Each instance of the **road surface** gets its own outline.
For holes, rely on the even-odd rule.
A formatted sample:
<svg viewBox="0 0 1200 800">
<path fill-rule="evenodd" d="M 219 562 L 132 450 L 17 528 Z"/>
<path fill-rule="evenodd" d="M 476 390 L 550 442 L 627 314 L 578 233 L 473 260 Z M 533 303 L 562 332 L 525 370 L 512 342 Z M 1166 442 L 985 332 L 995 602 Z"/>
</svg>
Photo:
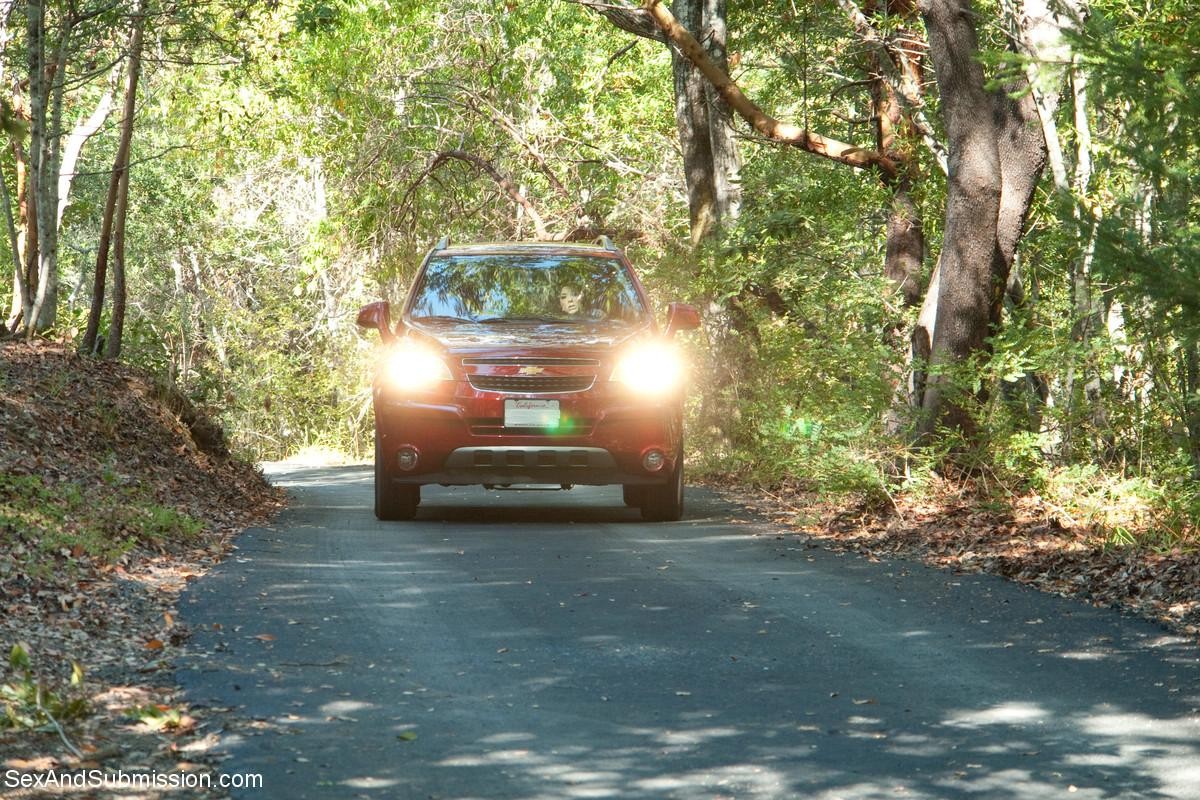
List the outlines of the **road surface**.
<svg viewBox="0 0 1200 800">
<path fill-rule="evenodd" d="M 295 469 L 273 476 L 293 493 L 293 505 L 267 528 L 247 531 L 224 566 L 188 589 L 180 608 L 194 634 L 178 674 L 191 702 L 232 709 L 255 722 L 225 734 L 226 773 L 262 773 L 265 786 L 234 797 L 461 799 L 668 798 L 985 798 L 989 800 L 1065 798 L 1200 798 L 1200 650 L 1157 626 L 995 579 L 828 552 L 759 521 L 702 490 L 691 490 L 683 522 L 645 524 L 613 487 L 581 487 L 569 492 L 486 492 L 481 488 L 427 488 L 415 522 L 379 524 L 372 515 L 369 468 Z"/>
</svg>

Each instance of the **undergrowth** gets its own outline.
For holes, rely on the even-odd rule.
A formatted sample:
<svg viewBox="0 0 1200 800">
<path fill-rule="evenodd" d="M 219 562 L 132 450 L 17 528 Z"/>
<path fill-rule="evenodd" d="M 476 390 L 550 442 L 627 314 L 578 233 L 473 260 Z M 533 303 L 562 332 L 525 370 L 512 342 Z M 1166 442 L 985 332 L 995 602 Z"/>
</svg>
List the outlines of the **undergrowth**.
<svg viewBox="0 0 1200 800">
<path fill-rule="evenodd" d="M 18 570 L 32 577 L 46 577 L 58 568 L 72 569 L 77 562 L 84 559 L 101 564 L 112 564 L 138 545 L 156 546 L 166 542 L 199 537 L 204 525 L 190 516 L 156 502 L 137 486 L 122 486 L 110 475 L 97 486 L 85 486 L 71 481 L 51 482 L 41 476 L 2 474 L 0 478 L 0 534 L 11 543 L 9 551 L 16 558 Z"/>
<path fill-rule="evenodd" d="M 10 728 L 34 730 L 54 730 L 60 723 L 84 717 L 91 712 L 84 689 L 84 670 L 78 662 L 71 662 L 70 678 L 66 687 L 51 687 L 34 666 L 27 645 L 18 643 L 13 645 L 9 655 L 9 677 L 0 687 L 0 728 Z"/>
</svg>

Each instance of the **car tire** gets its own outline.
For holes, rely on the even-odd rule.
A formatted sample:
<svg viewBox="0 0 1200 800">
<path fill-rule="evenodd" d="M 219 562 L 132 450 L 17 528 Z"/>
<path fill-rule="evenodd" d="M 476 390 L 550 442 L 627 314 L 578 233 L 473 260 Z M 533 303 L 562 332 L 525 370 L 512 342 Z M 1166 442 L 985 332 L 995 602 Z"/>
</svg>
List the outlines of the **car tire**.
<svg viewBox="0 0 1200 800">
<path fill-rule="evenodd" d="M 684 504 L 683 467 L 682 448 L 676 458 L 676 465 L 668 479 L 664 484 L 644 487 L 644 498 L 641 506 L 642 518 L 648 521 L 677 521 L 682 517 Z"/>
<path fill-rule="evenodd" d="M 375 473 L 374 478 L 375 500 L 374 509 L 377 519 L 381 521 L 394 521 L 409 520 L 413 518 L 420 500 L 420 485 L 395 485 L 384 466 L 380 439 L 377 431 L 375 439 Z"/>
<path fill-rule="evenodd" d="M 646 491 L 646 487 L 639 485 L 623 485 L 623 499 L 626 506 L 633 508 L 641 508 L 645 501 Z"/>
</svg>

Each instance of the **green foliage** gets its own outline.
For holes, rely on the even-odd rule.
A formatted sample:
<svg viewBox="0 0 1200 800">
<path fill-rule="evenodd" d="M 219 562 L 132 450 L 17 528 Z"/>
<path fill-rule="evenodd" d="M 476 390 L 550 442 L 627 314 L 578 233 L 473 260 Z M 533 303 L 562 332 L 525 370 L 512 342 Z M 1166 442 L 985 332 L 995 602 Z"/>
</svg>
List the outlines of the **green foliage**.
<svg viewBox="0 0 1200 800">
<path fill-rule="evenodd" d="M 1197 509 L 1187 478 L 1200 472 L 1200 100 L 1189 90 L 1200 59 L 1200 35 L 1183 0 L 1133 6 L 1121 0 L 1096 0 L 1074 43 L 1092 92 L 1082 131 L 1067 93 L 1056 120 L 1069 162 L 1090 139 L 1094 173 L 1073 197 L 1044 185 L 1031 210 L 1018 261 L 1027 301 L 1007 310 L 986 354 L 941 376 L 945 391 L 971 399 L 977 438 L 913 450 L 908 437 L 918 412 L 904 405 L 906 383 L 926 368 L 906 360 L 914 316 L 882 276 L 888 194 L 875 177 L 751 139 L 743 140 L 742 218 L 692 253 L 677 146 L 668 48 L 621 33 L 596 13 L 555 1 L 412 3 L 374 0 L 290 0 L 265 4 L 190 3 L 155 17 L 156 58 L 147 63 L 134 143 L 128 240 L 131 317 L 127 324 L 125 357 L 173 383 L 224 424 L 237 450 L 270 459 L 313 446 L 363 456 L 371 451 L 369 373 L 377 342 L 352 324 L 360 304 L 400 298 L 429 244 L 445 234 L 456 240 L 531 237 L 535 223 L 490 173 L 500 174 L 527 199 L 551 233 L 604 228 L 626 246 L 656 303 L 692 300 L 706 311 L 703 331 L 682 337 L 694 361 L 688 442 L 698 469 L 882 500 L 899 489 L 917 493 L 945 455 L 1002 495 L 1042 491 L 1064 506 L 1107 503 L 1147 509 L 1141 516 L 1104 521 L 1117 541 L 1160 529 L 1169 541 L 1186 541 Z M 839 12 L 756 1 L 731 5 L 729 27 L 739 85 L 773 116 L 868 148 L 876 142 L 866 75 L 876 57 Z M 146 541 L 189 534 L 192 522 L 145 499 L 114 494 L 134 510 L 108 510 L 104 530 L 61 532 L 74 507 L 97 500 L 86 487 L 48 487 L 4 476 L 0 488 L 0 526 L 42 532 L 24 545 L 112 560 L 134 544 L 129 528 Z M 63 224 L 64 285 L 82 287 L 64 300 L 63 329 L 81 328 L 100 214 L 116 141 L 110 124 L 86 148 Z M 918 137 L 902 129 L 895 146 L 909 156 L 928 252 L 926 274 L 941 247 L 945 181 Z M 1000 3 L 975 4 L 990 74 L 1066 66 L 1017 63 L 1008 49 Z M 78 33 L 97 64 L 113 59 L 124 5 L 117 4 Z M 91 108 L 104 86 L 82 77 L 65 101 L 72 120 Z M 879 21 L 885 34 L 920 36 L 920 22 L 895 16 Z M 19 37 L 4 57 L 14 75 L 26 64 Z M 10 147 L 1 158 L 11 192 L 15 171 Z M 926 115 L 937 134 L 937 96 L 930 91 Z"/>
<path fill-rule="evenodd" d="M 9 655 L 10 680 L 0 684 L 0 729 L 7 728 L 38 730 L 52 730 L 54 724 L 85 717 L 91 712 L 84 691 L 84 674 L 82 666 L 77 662 L 72 662 L 68 686 L 64 690 L 54 691 L 47 686 L 35 670 L 28 645 L 18 642 L 13 645 Z"/>
<path fill-rule="evenodd" d="M 0 478 L 0 532 L 12 543 L 21 571 L 44 577 L 59 569 L 70 570 L 78 560 L 85 559 L 100 563 L 114 563 L 138 544 L 151 545 L 197 538 L 203 530 L 202 523 L 177 510 L 161 506 L 136 487 L 122 485 L 115 476 L 101 486 L 85 486 L 70 482 L 48 484 L 41 476 L 2 474 Z"/>
<path fill-rule="evenodd" d="M 762 483 L 796 479 L 818 490 L 864 497 L 874 502 L 885 499 L 893 461 L 902 447 L 883 433 L 883 417 L 895 391 L 893 365 L 901 356 L 894 333 L 903 320 L 881 275 L 877 211 L 864 218 L 862 209 L 880 209 L 881 192 L 846 172 L 819 167 L 796 172 L 794 154 L 764 149 L 747 162 L 744 173 L 747 201 L 737 227 L 695 261 L 682 256 L 649 272 L 655 283 L 676 284 L 678 292 L 728 310 L 709 320 L 704 341 L 695 349 L 695 386 L 705 387 L 693 407 L 692 439 L 700 472 L 739 474 Z"/>
</svg>

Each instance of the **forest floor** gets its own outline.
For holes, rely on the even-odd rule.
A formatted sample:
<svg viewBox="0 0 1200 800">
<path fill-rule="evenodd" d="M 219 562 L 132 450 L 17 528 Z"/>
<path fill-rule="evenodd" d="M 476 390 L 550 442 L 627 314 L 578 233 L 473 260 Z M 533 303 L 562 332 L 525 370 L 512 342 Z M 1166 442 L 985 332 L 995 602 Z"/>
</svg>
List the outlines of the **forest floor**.
<svg viewBox="0 0 1200 800">
<path fill-rule="evenodd" d="M 0 788 L 5 798 L 75 795 L 99 798 L 214 797 L 218 790 L 68 791 L 3 786 L 9 770 L 25 775 L 75 775 L 90 769 L 160 777 L 215 775 L 219 767 L 219 733 L 242 724 L 217 709 L 189 708 L 177 694 L 172 663 L 190 632 L 175 620 L 175 603 L 188 581 L 200 576 L 229 553 L 235 534 L 280 509 L 284 498 L 252 467 L 228 456 L 218 429 L 202 415 L 128 366 L 82 358 L 55 344 L 0 342 Z M 798 535 L 818 546 L 848 550 L 872 559 L 901 558 L 959 571 L 995 573 L 1048 591 L 1144 615 L 1192 638 L 1200 637 L 1200 553 L 1115 546 L 1103 532 L 1072 519 L 1048 501 L 1031 496 L 997 504 L 963 486 L 947 485 L 918 499 L 901 497 L 884 510 L 855 508 L 795 488 L 747 489 L 732 485 L 714 487 L 731 499 L 780 524 L 780 535 Z"/>
<path fill-rule="evenodd" d="M 1200 640 L 1200 549 L 1177 546 L 1163 547 L 1114 542 L 1111 531 L 1075 517 L 1055 503 L 1036 495 L 1017 496 L 1000 503 L 971 484 L 945 484 L 919 498 L 899 496 L 888 506 L 856 506 L 825 499 L 800 487 L 751 489 L 715 484 L 721 494 L 780 524 L 784 529 L 826 548 L 857 553 L 870 559 L 904 559 L 958 572 L 995 574 L 1060 596 L 1076 598 L 1100 607 L 1111 607 L 1161 623 L 1170 630 L 1194 640 Z"/>
<path fill-rule="evenodd" d="M 92 769 L 184 784 L 214 779 L 219 756 L 213 747 L 224 720 L 187 707 L 177 696 L 171 659 L 189 632 L 175 621 L 174 606 L 184 586 L 223 558 L 236 532 L 268 518 L 282 505 L 283 497 L 256 469 L 229 456 L 219 429 L 182 399 L 125 365 L 80 357 L 56 344 L 0 342 L 0 796 L 15 798 L 70 795 L 98 798 L 211 797 L 213 792 L 55 786 L 53 780 L 79 779 Z M 43 787 L 8 785 L 12 774 L 45 781 Z"/>
</svg>

